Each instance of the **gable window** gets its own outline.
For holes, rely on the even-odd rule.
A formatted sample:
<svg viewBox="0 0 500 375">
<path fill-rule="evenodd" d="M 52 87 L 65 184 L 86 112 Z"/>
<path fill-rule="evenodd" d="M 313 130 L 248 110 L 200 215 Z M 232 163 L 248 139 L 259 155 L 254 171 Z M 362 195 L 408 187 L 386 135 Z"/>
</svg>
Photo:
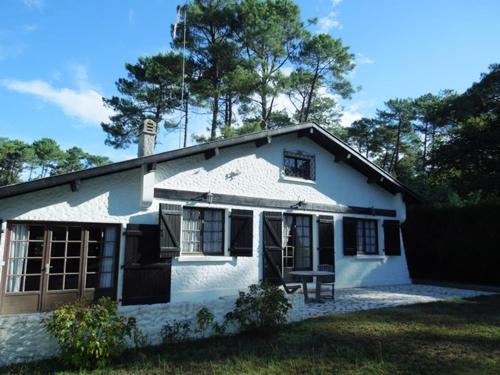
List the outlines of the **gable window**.
<svg viewBox="0 0 500 375">
<path fill-rule="evenodd" d="M 223 255 L 224 231 L 224 210 L 219 209 L 199 208 L 183 208 L 182 235 L 182 253 L 187 254 Z"/>
<path fill-rule="evenodd" d="M 315 162 L 314 155 L 311 155 L 299 152 L 295 152 L 285 151 L 284 156 L 284 161 L 283 170 L 285 176 L 300 178 L 308 180 L 315 180 Z"/>
</svg>

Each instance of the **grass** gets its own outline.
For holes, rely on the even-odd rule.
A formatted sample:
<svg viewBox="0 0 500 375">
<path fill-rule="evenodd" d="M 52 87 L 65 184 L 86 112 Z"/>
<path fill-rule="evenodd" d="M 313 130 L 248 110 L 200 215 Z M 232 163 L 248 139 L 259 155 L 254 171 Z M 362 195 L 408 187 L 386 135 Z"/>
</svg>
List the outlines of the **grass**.
<svg viewBox="0 0 500 375">
<path fill-rule="evenodd" d="M 149 348 L 128 353 L 114 365 L 106 369 L 87 373 L 124 374 L 357 374 L 500 374 L 500 295 L 491 296 L 335 315 L 306 321 L 290 325 L 271 335 L 263 336 L 247 334 L 231 337 L 214 338 L 201 341 Z M 62 366 L 55 360 L 0 369 L 5 374 L 75 374 L 70 370 L 61 370 Z"/>
</svg>

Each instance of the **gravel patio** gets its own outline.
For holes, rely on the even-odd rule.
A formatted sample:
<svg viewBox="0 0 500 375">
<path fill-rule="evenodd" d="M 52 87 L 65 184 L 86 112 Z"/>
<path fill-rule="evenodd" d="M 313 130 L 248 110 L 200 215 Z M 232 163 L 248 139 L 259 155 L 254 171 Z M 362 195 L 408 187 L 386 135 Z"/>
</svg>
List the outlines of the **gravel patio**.
<svg viewBox="0 0 500 375">
<path fill-rule="evenodd" d="M 311 303 L 305 304 L 300 312 L 302 319 L 317 317 L 331 314 L 374 309 L 421 303 L 425 303 L 441 301 L 459 298 L 467 298 L 485 295 L 491 295 L 496 293 L 477 290 L 469 290 L 454 288 L 436 286 L 415 284 L 408 284 L 406 285 L 396 285 L 375 287 L 357 288 L 339 289 L 335 291 L 335 301 L 327 300 L 323 303 Z"/>
</svg>

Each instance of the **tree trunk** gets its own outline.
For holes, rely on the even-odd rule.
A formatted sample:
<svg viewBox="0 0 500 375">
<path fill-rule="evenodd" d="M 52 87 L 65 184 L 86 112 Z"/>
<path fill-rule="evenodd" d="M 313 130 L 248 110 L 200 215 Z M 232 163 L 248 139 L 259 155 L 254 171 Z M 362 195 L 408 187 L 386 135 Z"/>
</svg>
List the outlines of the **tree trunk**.
<svg viewBox="0 0 500 375">
<path fill-rule="evenodd" d="M 267 120 L 266 122 L 267 116 L 267 97 L 265 93 L 261 93 L 261 121 L 260 125 L 262 130 L 265 130 L 267 127 Z"/>
<path fill-rule="evenodd" d="M 210 139 L 212 140 L 216 138 L 217 122 L 218 115 L 219 111 L 219 94 L 215 93 L 213 98 L 212 113 L 211 132 Z"/>
<path fill-rule="evenodd" d="M 402 122 L 401 117 L 398 122 L 397 134 L 395 150 L 393 157 L 392 163 L 391 163 L 393 167 L 393 171 L 397 171 L 396 170 L 398 166 L 399 158 L 400 140 L 401 134 Z"/>
<path fill-rule="evenodd" d="M 427 122 L 425 123 L 424 132 L 423 153 L 422 168 L 425 173 L 425 170 L 427 162 L 427 152 L 428 134 L 428 124 Z"/>
<path fill-rule="evenodd" d="M 318 78 L 319 72 L 319 63 L 317 63 L 314 76 L 312 81 L 311 84 L 310 90 L 308 95 L 307 104 L 304 115 L 304 121 L 307 122 L 310 110 L 310 108 L 314 94 L 315 86 Z"/>
</svg>

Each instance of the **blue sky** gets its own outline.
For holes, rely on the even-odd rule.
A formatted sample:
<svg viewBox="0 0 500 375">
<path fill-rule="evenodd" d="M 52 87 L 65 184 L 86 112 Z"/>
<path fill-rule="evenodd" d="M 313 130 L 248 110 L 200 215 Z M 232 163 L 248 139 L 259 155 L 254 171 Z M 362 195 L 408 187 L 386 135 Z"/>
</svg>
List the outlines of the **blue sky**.
<svg viewBox="0 0 500 375">
<path fill-rule="evenodd" d="M 124 62 L 135 62 L 139 56 L 167 51 L 170 44 L 169 26 L 175 19 L 175 1 L 89 0 L 85 1 L 39 0 L 0 0 L 0 136 L 15 138 L 30 142 L 45 136 L 55 138 L 65 149 L 76 144 L 89 152 L 108 156 L 117 161 L 135 156 L 135 145 L 126 150 L 116 150 L 104 145 L 105 135 L 98 124 L 110 113 L 102 106 L 100 97 L 116 94 L 114 81 L 125 74 Z M 398 97 L 414 97 L 429 92 L 437 93 L 441 89 L 465 90 L 491 63 L 500 62 L 500 0 L 323 0 L 315 1 L 299 0 L 303 19 L 319 17 L 317 29 L 341 38 L 356 56 L 358 65 L 352 76 L 352 83 L 363 87 L 351 100 L 344 102 L 344 125 L 364 115 L 369 116 L 388 99 Z M 162 133 L 157 151 L 178 148 L 178 135 Z M 199 116 L 192 125 L 192 131 L 204 131 L 207 123 Z"/>
</svg>

